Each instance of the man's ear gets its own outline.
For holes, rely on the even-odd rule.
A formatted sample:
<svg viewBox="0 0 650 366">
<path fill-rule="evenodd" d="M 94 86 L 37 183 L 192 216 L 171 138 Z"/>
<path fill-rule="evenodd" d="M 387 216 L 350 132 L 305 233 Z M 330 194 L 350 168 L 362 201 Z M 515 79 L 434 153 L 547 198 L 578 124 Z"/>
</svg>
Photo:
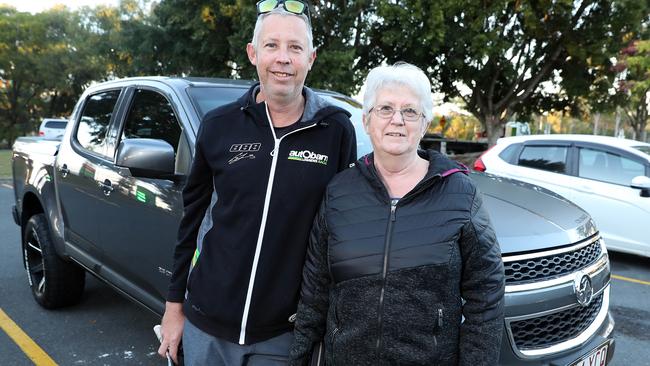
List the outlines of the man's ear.
<svg viewBox="0 0 650 366">
<path fill-rule="evenodd" d="M 256 66 L 256 52 L 255 48 L 252 43 L 248 43 L 246 47 L 246 51 L 250 62 L 251 62 L 251 64 Z"/>
<path fill-rule="evenodd" d="M 309 69 L 310 71 L 313 65 L 317 56 L 317 53 L 315 49 L 310 56 L 309 65 Z"/>
</svg>

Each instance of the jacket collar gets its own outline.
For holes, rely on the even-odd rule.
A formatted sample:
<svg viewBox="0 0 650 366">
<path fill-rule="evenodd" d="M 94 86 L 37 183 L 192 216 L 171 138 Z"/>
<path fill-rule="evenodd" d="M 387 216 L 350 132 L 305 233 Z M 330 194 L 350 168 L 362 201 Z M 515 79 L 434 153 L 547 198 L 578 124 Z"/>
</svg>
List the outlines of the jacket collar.
<svg viewBox="0 0 650 366">
<path fill-rule="evenodd" d="M 326 118 L 335 114 L 345 114 L 348 118 L 352 115 L 347 111 L 339 107 L 332 105 L 326 100 L 318 95 L 310 88 L 303 86 L 303 95 L 306 101 L 305 108 L 299 124 L 309 124 L 322 122 Z M 238 99 L 241 109 L 252 115 L 257 123 L 267 125 L 265 108 L 264 103 L 256 103 L 256 97 L 260 89 L 260 83 L 257 82 L 245 93 Z M 327 124 L 322 125 L 327 127 Z"/>
<path fill-rule="evenodd" d="M 429 165 L 427 173 L 423 179 L 418 185 L 425 183 L 435 178 L 444 178 L 455 173 L 461 173 L 468 174 L 469 170 L 466 166 L 462 164 L 450 159 L 445 155 L 433 150 L 418 150 L 418 155 L 423 158 L 429 161 Z M 355 165 L 359 169 L 361 173 L 375 188 L 384 190 L 385 188 L 378 174 L 374 165 L 374 153 L 370 153 L 358 159 Z"/>
</svg>

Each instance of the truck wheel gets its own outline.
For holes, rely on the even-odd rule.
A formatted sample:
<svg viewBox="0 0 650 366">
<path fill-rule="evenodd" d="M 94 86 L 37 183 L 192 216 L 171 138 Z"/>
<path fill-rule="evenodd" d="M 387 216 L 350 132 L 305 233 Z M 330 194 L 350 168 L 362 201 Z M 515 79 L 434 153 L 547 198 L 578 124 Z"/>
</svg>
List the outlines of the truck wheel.
<svg viewBox="0 0 650 366">
<path fill-rule="evenodd" d="M 85 270 L 73 262 L 64 260 L 57 254 L 50 233 L 48 224 L 44 214 L 36 214 L 30 218 L 25 227 L 23 239 L 23 254 L 29 282 L 35 300 L 44 308 L 51 309 L 72 305 L 79 302 L 85 285 Z"/>
</svg>

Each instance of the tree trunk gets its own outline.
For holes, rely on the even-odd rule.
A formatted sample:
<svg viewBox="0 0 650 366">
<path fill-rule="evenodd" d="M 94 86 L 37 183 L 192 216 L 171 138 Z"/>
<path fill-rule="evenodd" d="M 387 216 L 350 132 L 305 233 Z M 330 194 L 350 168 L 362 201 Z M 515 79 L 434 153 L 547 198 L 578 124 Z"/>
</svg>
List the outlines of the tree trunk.
<svg viewBox="0 0 650 366">
<path fill-rule="evenodd" d="M 646 125 L 645 121 L 638 120 L 633 126 L 633 133 L 634 131 L 633 139 L 640 141 L 645 142 L 646 138 L 646 133 L 645 129 Z"/>
<path fill-rule="evenodd" d="M 55 90 L 53 95 L 51 98 L 49 105 L 49 112 L 46 117 L 55 117 L 56 104 L 58 101 L 58 97 L 59 95 L 58 90 Z"/>
<path fill-rule="evenodd" d="M 501 138 L 502 130 L 502 122 L 498 116 L 492 115 L 486 115 L 484 125 L 485 126 L 488 143 L 488 147 L 493 147 L 500 136 Z"/>
</svg>

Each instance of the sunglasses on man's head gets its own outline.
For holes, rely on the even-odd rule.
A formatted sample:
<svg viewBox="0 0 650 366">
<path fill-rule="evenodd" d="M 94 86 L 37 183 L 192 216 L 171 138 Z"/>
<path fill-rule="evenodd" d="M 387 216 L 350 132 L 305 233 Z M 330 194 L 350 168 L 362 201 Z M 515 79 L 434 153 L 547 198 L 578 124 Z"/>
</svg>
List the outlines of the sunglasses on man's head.
<svg viewBox="0 0 650 366">
<path fill-rule="evenodd" d="M 258 16 L 262 14 L 269 13 L 274 9 L 282 5 L 287 12 L 299 15 L 304 13 L 308 18 L 310 17 L 308 4 L 304 2 L 296 0 L 262 0 L 256 3 L 257 8 L 257 12 Z"/>
</svg>

